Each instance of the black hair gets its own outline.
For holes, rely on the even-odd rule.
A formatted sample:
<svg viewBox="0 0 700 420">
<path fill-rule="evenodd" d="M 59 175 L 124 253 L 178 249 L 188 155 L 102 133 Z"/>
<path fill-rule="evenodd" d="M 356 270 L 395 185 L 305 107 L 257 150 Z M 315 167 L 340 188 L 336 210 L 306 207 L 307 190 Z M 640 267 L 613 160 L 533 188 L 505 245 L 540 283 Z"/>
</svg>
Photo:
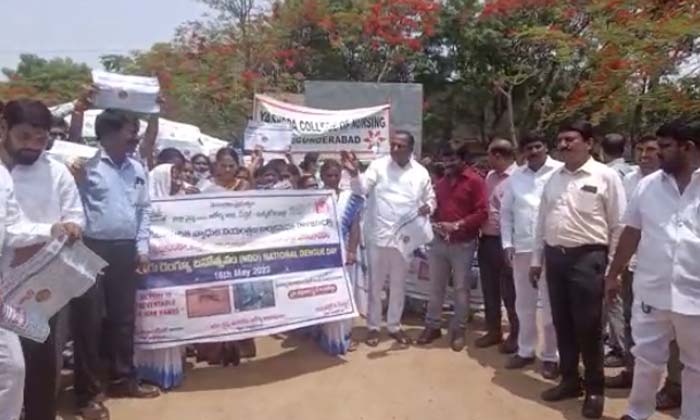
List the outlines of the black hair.
<svg viewBox="0 0 700 420">
<path fill-rule="evenodd" d="M 277 172 L 280 173 L 287 169 L 288 163 L 286 160 L 279 158 L 275 158 L 267 162 L 267 165 L 274 167 Z"/>
<path fill-rule="evenodd" d="M 657 142 L 658 140 L 657 136 L 652 134 L 646 134 L 641 137 L 636 141 L 635 145 L 647 143 L 652 141 Z"/>
<path fill-rule="evenodd" d="M 414 137 L 409 131 L 405 130 L 395 130 L 393 134 L 395 136 L 404 136 L 407 138 L 408 142 L 408 146 L 412 149 L 414 148 L 415 144 L 415 139 Z"/>
<path fill-rule="evenodd" d="M 593 127 L 591 123 L 585 120 L 579 120 L 572 122 L 568 122 L 561 125 L 558 130 L 559 133 L 570 131 L 578 132 L 582 136 L 584 141 L 594 138 L 594 132 Z"/>
<path fill-rule="evenodd" d="M 57 127 L 68 128 L 68 125 L 66 121 L 62 118 L 58 116 L 52 116 L 51 127 Z"/>
<path fill-rule="evenodd" d="M 621 157 L 624 153 L 626 143 L 626 139 L 623 135 L 616 133 L 612 133 L 605 135 L 601 144 L 602 149 L 605 155 L 612 157 Z"/>
<path fill-rule="evenodd" d="M 342 172 L 342 165 L 337 160 L 333 159 L 326 159 L 320 169 L 321 174 L 331 169 L 335 168 Z"/>
<path fill-rule="evenodd" d="M 160 151 L 157 156 L 156 161 L 158 165 L 166 163 L 172 163 L 179 158 L 183 162 L 187 161 L 184 154 L 177 149 L 170 147 L 171 148 L 166 148 Z"/>
<path fill-rule="evenodd" d="M 443 158 L 452 156 L 456 156 L 465 162 L 469 162 L 472 156 L 468 146 L 466 144 L 455 148 L 448 146 L 442 148 L 440 153 L 440 157 Z"/>
<path fill-rule="evenodd" d="M 292 176 L 299 177 L 301 176 L 301 172 L 297 166 L 293 164 L 289 163 L 287 165 L 287 169 L 290 173 Z"/>
<path fill-rule="evenodd" d="M 668 123 L 663 124 L 656 132 L 657 137 L 664 137 L 671 138 L 679 142 L 684 142 L 689 141 L 694 142 L 696 146 L 700 146 L 700 120 L 689 121 L 689 120 L 683 118 L 679 118 Z"/>
<path fill-rule="evenodd" d="M 546 138 L 544 134 L 534 131 L 526 133 L 520 140 L 519 143 L 519 149 L 524 150 L 526 146 L 531 145 L 529 144 L 540 142 L 548 148 L 548 143 Z"/>
<path fill-rule="evenodd" d="M 299 166 L 302 170 L 307 171 L 311 170 L 310 169 L 310 165 L 319 163 L 318 162 L 319 156 L 320 156 L 318 152 L 309 152 L 305 154 L 303 159 Z"/>
<path fill-rule="evenodd" d="M 240 164 L 238 153 L 232 148 L 227 146 L 218 150 L 215 156 L 216 160 L 217 161 L 221 160 L 224 156 L 228 155 L 229 156 L 234 160 L 237 165 L 241 165 Z"/>
<path fill-rule="evenodd" d="M 10 129 L 17 125 L 24 124 L 28 124 L 34 127 L 50 130 L 52 121 L 52 116 L 48 108 L 42 102 L 29 99 L 20 99 L 7 102 L 2 109 L 2 117 L 6 124 L 8 129 Z"/>
<path fill-rule="evenodd" d="M 95 133 L 98 140 L 99 140 L 111 134 L 119 132 L 126 126 L 130 124 L 134 124 L 138 127 L 139 123 L 138 119 L 131 115 L 123 111 L 112 109 L 107 109 L 98 115 L 95 121 Z"/>
</svg>

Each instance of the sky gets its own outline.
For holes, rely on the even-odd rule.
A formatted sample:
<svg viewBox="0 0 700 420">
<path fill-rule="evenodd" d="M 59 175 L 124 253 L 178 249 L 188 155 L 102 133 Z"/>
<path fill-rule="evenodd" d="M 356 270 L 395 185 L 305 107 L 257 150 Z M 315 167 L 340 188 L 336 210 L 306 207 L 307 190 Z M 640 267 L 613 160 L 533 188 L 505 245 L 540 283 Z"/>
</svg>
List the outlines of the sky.
<svg viewBox="0 0 700 420">
<path fill-rule="evenodd" d="M 0 0 L 0 68 L 16 66 L 20 53 L 33 53 L 45 58 L 58 57 L 70 57 L 76 61 L 100 68 L 99 56 L 107 54 L 124 53 L 137 49 L 148 49 L 153 43 L 171 40 L 179 24 L 202 17 L 209 9 L 193 0 Z"/>
</svg>

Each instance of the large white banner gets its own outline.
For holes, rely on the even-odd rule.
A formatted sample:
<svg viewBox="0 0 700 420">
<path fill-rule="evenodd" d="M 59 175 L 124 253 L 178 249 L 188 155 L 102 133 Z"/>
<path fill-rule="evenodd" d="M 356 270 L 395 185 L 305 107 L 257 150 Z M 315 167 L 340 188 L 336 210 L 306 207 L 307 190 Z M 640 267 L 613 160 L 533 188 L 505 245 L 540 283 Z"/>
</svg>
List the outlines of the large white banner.
<svg viewBox="0 0 700 420">
<path fill-rule="evenodd" d="M 310 152 L 318 152 L 325 156 L 338 156 L 341 151 L 355 152 L 359 159 L 367 160 L 389 153 L 390 104 L 372 107 L 343 110 L 330 110 L 316 109 L 282 102 L 264 95 L 256 95 L 254 102 L 253 121 L 265 123 L 287 123 L 292 127 L 293 133 L 291 150 L 293 154 L 304 154 Z"/>
<path fill-rule="evenodd" d="M 237 340 L 280 332 L 316 324 L 351 318 L 357 315 L 350 282 L 343 264 L 343 247 L 332 193 L 328 191 L 252 191 L 215 195 L 198 195 L 152 201 L 151 272 L 137 294 L 136 344 L 144 348 L 160 348 L 189 343 Z"/>
</svg>

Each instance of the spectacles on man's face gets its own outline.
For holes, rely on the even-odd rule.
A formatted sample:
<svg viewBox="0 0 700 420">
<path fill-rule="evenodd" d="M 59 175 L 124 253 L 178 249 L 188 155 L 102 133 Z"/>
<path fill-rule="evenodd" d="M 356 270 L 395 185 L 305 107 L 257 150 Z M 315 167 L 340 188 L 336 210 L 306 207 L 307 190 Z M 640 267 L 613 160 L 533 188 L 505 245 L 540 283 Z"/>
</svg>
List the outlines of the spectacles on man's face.
<svg viewBox="0 0 700 420">
<path fill-rule="evenodd" d="M 59 140 L 64 141 L 68 139 L 68 137 L 67 133 L 63 132 L 51 132 L 50 131 L 49 136 L 52 140 Z"/>
</svg>

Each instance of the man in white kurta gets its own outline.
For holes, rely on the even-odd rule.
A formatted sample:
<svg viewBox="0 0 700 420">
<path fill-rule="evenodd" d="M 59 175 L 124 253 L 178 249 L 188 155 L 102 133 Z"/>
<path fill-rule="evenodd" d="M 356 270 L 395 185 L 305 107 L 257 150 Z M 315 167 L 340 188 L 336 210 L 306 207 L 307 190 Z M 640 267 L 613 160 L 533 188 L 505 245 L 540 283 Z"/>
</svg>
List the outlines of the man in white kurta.
<svg viewBox="0 0 700 420">
<path fill-rule="evenodd" d="M 371 279 L 369 296 L 367 345 L 374 346 L 378 344 L 382 313 L 381 293 L 388 277 L 390 283 L 387 325 L 390 336 L 402 345 L 410 344 L 411 341 L 401 329 L 400 325 L 405 299 L 405 284 L 408 272 L 409 262 L 399 250 L 395 233 L 398 223 L 403 217 L 417 209 L 422 217 L 428 217 L 436 207 L 435 195 L 428 171 L 412 157 L 414 142 L 413 135 L 404 131 L 397 131 L 392 134 L 390 142 L 391 154 L 373 161 L 364 174 L 358 175 L 357 162 L 344 154 L 344 165 L 351 175 L 351 188 L 354 193 L 367 196 L 367 205 L 365 221 L 365 235 L 369 250 Z"/>
<path fill-rule="evenodd" d="M 691 123 L 675 121 L 661 127 L 657 132 L 662 170 L 643 178 L 633 194 L 623 221 L 625 226 L 617 251 L 606 280 L 609 297 L 613 298 L 619 286 L 618 278 L 633 253 L 637 252 L 637 264 L 634 277 L 634 302 L 632 310 L 632 333 L 635 344 L 632 351 L 635 357 L 634 379 L 625 420 L 646 420 L 655 410 L 655 395 L 664 373 L 669 354 L 669 343 L 675 338 L 680 349 L 680 357 L 685 366 L 682 375 L 682 388 L 683 398 L 680 420 L 695 420 L 700 418 L 700 261 L 700 167 L 700 122 Z"/>
<path fill-rule="evenodd" d="M 512 266 L 516 294 L 515 307 L 520 325 L 518 337 L 518 352 L 508 360 L 507 369 L 519 369 L 534 362 L 538 343 L 537 313 L 538 299 L 542 301 L 542 332 L 543 344 L 541 356 L 543 377 L 554 380 L 558 375 L 558 359 L 556 339 L 546 282 L 544 275 L 537 288 L 531 285 L 529 279 L 529 269 L 532 256 L 534 232 L 543 189 L 551 175 L 564 164 L 547 156 L 548 150 L 544 139 L 535 135 L 528 135 L 521 140 L 520 147 L 527 160 L 526 164 L 516 169 L 506 182 L 504 196 L 502 200 L 500 217 L 502 245 L 508 261 Z"/>
</svg>

